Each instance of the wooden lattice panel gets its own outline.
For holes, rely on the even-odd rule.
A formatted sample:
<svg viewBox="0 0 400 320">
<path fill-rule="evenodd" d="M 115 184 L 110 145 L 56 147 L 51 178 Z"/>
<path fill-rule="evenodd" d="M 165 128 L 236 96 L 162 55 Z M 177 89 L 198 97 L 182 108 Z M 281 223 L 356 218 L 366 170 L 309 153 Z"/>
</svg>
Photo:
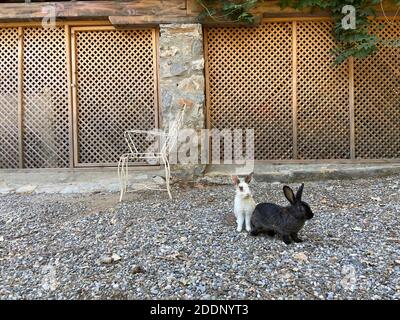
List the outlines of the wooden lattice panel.
<svg viewBox="0 0 400 320">
<path fill-rule="evenodd" d="M 256 27 L 237 27 L 209 28 L 207 32 L 209 87 L 209 111 L 210 127 L 220 129 L 243 129 L 254 128 L 255 142 L 255 160 L 278 159 L 290 159 L 293 153 L 292 134 L 292 23 L 269 23 Z"/>
<path fill-rule="evenodd" d="M 123 132 L 130 129 L 154 129 L 156 122 L 156 103 L 155 68 L 155 31 L 151 29 L 122 31 L 111 30 L 93 31 L 75 31 L 76 39 L 77 106 L 78 160 L 79 164 L 112 164 L 117 162 L 121 154 L 127 152 L 127 147 L 123 136 Z M 148 143 L 143 140 L 143 146 L 138 147 L 144 147 Z"/>
<path fill-rule="evenodd" d="M 379 53 L 365 59 L 355 59 L 355 144 L 356 158 L 372 159 L 387 158 L 400 158 L 400 48 L 386 47 L 381 47 Z M 389 23 L 375 22 L 372 27 L 374 34 L 375 32 L 383 39 L 400 39 L 400 21 L 399 20 Z"/>
<path fill-rule="evenodd" d="M 67 167 L 69 163 L 69 126 L 68 103 L 68 87 L 67 78 L 65 32 L 63 28 L 46 29 L 40 28 L 24 28 L 24 78 L 23 82 L 24 108 L 23 135 L 24 147 L 24 166 L 28 168 L 48 168 Z"/>
<path fill-rule="evenodd" d="M 18 127 L 18 28 L 6 28 L 0 30 L 0 168 L 15 168 L 19 166 Z"/>
<path fill-rule="evenodd" d="M 344 63 L 338 67 L 333 66 L 334 59 L 331 50 L 336 46 L 332 34 L 332 23 L 327 21 L 310 22 L 297 22 L 297 109 L 298 143 L 298 159 L 345 159 L 350 157 L 350 127 L 349 98 L 349 77 L 348 64 Z"/>
</svg>

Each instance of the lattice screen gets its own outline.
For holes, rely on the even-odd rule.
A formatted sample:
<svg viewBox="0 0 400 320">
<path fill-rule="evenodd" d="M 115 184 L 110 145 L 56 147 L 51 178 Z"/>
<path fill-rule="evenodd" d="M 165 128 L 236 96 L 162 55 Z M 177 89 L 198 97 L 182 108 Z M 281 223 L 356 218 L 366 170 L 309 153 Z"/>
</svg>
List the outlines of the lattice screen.
<svg viewBox="0 0 400 320">
<path fill-rule="evenodd" d="M 156 102 L 154 52 L 154 30 L 143 30 L 115 31 L 76 31 L 76 52 L 78 81 L 77 85 L 78 107 L 78 134 L 79 164 L 109 164 L 116 163 L 122 153 L 127 152 L 127 147 L 123 135 L 124 131 L 130 129 L 151 129 L 155 127 Z"/>
<path fill-rule="evenodd" d="M 206 31 L 208 36 L 209 100 L 210 126 L 217 129 L 234 128 L 256 128 L 255 155 L 257 160 L 293 159 L 292 118 L 291 83 L 292 23 L 267 23 L 257 28 L 210 28 Z M 334 68 L 331 50 L 335 44 L 332 35 L 332 23 L 328 21 L 296 22 L 296 45 L 297 133 L 298 159 L 350 159 L 350 116 L 349 79 L 350 72 L 348 62 Z M 355 78 L 355 146 L 356 158 L 370 159 L 379 158 L 400 158 L 400 48 L 390 48 L 386 47 L 377 55 L 364 60 L 355 60 L 354 68 Z M 387 27 L 382 29 L 377 22 L 374 27 L 383 39 L 400 39 L 400 21 L 386 23 Z"/>
<path fill-rule="evenodd" d="M 0 30 L 0 168 L 17 168 L 19 164 L 18 129 L 18 28 L 6 28 Z"/>
<path fill-rule="evenodd" d="M 331 52 L 335 45 L 331 30 L 332 30 L 332 22 L 297 22 L 297 91 L 298 159 L 345 159 L 350 157 L 349 93 L 349 74 L 347 62 L 338 67 L 333 67 L 334 59 Z"/>
<path fill-rule="evenodd" d="M 270 159 L 290 159 L 292 154 L 292 23 L 270 23 L 254 28 L 230 28 L 228 27 L 207 29 L 208 47 L 210 118 L 211 126 L 218 129 L 233 128 L 243 129 L 254 128 L 255 132 L 255 158 L 259 160 Z"/>
<path fill-rule="evenodd" d="M 39 28 L 25 28 L 24 33 L 24 79 L 23 83 L 24 89 L 24 159 L 25 167 L 32 168 L 46 168 L 69 167 L 69 128 L 68 105 L 68 90 L 66 64 L 66 53 L 64 28 L 47 29 Z"/>
<path fill-rule="evenodd" d="M 355 122 L 356 158 L 400 158 L 400 48 L 383 47 L 377 55 L 368 58 L 364 60 L 355 60 Z M 376 21 L 373 28 L 382 39 L 400 39 L 400 20 L 394 22 L 381 24 Z"/>
<path fill-rule="evenodd" d="M 255 157 L 259 160 L 293 159 L 292 86 L 292 22 L 280 23 L 274 22 L 251 28 L 208 28 L 207 32 L 210 114 L 211 126 L 215 128 L 255 128 Z M 155 30 L 103 31 L 80 31 L 76 29 L 77 113 L 77 147 L 79 165 L 114 164 L 127 149 L 121 133 L 130 128 L 153 129 L 156 123 Z M 333 46 L 330 22 L 297 22 L 296 46 L 298 153 L 300 159 L 337 159 L 349 158 L 349 72 L 347 63 L 335 69 L 331 66 L 330 50 Z M 23 132 L 24 164 L 28 168 L 51 167 L 67 167 L 69 163 L 69 139 L 68 88 L 66 68 L 66 50 L 64 28 L 46 30 L 39 28 L 24 27 L 23 78 Z M 400 48 L 383 48 L 377 55 L 364 60 L 355 60 L 355 150 L 357 158 L 400 158 Z M 17 168 L 18 164 L 18 32 L 18 28 L 3 28 L 0 32 L 0 168 Z M 383 29 L 376 22 L 374 27 L 384 39 L 400 38 L 400 21 L 388 23 Z M 142 148 L 148 144 L 143 140 Z"/>
</svg>

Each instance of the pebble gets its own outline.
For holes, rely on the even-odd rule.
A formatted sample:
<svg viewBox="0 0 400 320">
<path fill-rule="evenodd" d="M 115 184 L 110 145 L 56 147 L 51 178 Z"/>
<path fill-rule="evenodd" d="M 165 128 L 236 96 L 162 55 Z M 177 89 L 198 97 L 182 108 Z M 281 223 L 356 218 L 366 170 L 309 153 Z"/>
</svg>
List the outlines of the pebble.
<svg viewBox="0 0 400 320">
<path fill-rule="evenodd" d="M 112 259 L 112 261 L 120 261 L 122 258 L 117 254 L 113 253 L 111 257 Z"/>
<path fill-rule="evenodd" d="M 154 288 L 151 288 L 150 292 L 155 295 L 158 294 L 159 290 L 158 292 L 158 289 Z"/>
<path fill-rule="evenodd" d="M 105 264 L 109 264 L 113 262 L 113 258 L 109 256 L 101 256 L 103 257 L 99 257 L 101 258 L 99 259 L 101 263 Z"/>
<path fill-rule="evenodd" d="M 295 259 L 300 262 L 308 262 L 308 258 L 304 252 L 300 252 L 293 255 L 294 260 Z"/>
<path fill-rule="evenodd" d="M 0 275 L 0 294 L 3 299 L 180 299 L 326 299 L 330 300 L 357 299 L 400 299 L 399 201 L 389 186 L 398 185 L 399 176 L 381 178 L 335 181 L 306 181 L 303 196 L 314 211 L 314 218 L 306 223 L 299 235 L 305 242 L 285 245 L 279 237 L 249 236 L 246 231 L 237 233 L 232 209 L 235 189 L 230 185 L 204 185 L 195 187 L 172 185 L 173 200 L 164 192 L 142 191 L 128 193 L 124 202 L 118 203 L 118 193 L 88 194 L 10 194 L 0 196 Z M 249 185 L 256 202 L 272 202 L 287 206 L 280 183 L 257 182 Z M 378 194 L 381 201 L 370 199 Z M 290 183 L 295 190 L 300 183 Z M 48 286 L 42 287 L 44 279 Z M 55 290 L 45 290 L 49 286 Z"/>
<path fill-rule="evenodd" d="M 134 265 L 132 268 L 131 272 L 134 274 L 143 273 L 145 273 L 145 271 L 142 267 L 138 265 Z"/>
</svg>

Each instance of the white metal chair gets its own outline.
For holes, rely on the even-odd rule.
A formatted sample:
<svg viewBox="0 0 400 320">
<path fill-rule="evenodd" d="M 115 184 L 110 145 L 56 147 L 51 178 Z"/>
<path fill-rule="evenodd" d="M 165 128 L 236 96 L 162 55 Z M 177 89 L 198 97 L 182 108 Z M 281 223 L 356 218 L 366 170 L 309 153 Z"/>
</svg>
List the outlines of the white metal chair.
<svg viewBox="0 0 400 320">
<path fill-rule="evenodd" d="M 164 165 L 165 171 L 165 177 L 166 189 L 150 186 L 147 184 L 135 184 L 143 187 L 138 189 L 144 189 L 164 191 L 167 191 L 171 200 L 170 181 L 171 174 L 169 156 L 175 147 L 177 142 L 179 131 L 182 125 L 186 106 L 185 104 L 174 121 L 170 124 L 169 129 L 165 132 L 161 130 L 152 130 L 148 131 L 144 130 L 131 130 L 124 132 L 124 137 L 127 143 L 129 149 L 129 153 L 123 154 L 120 158 L 118 165 L 118 173 L 120 184 L 120 201 L 122 201 L 124 195 L 127 191 L 128 183 L 128 173 L 129 163 L 142 160 L 156 164 Z M 143 141 L 144 135 L 149 140 L 154 142 L 143 151 L 143 142 L 139 145 L 138 141 Z"/>
</svg>

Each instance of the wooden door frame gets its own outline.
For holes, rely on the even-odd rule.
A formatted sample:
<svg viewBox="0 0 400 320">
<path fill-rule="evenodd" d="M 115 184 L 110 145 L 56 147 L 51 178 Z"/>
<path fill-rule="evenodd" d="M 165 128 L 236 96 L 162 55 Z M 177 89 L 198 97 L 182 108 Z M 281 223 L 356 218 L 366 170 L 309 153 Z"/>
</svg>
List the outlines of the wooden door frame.
<svg viewBox="0 0 400 320">
<path fill-rule="evenodd" d="M 78 82 L 77 59 L 77 52 L 76 33 L 79 32 L 102 31 L 113 31 L 120 30 L 110 25 L 92 25 L 86 26 L 74 26 L 70 27 L 70 55 L 69 60 L 71 76 L 70 79 L 69 87 L 71 87 L 70 93 L 71 107 L 71 121 L 70 135 L 72 139 L 73 151 L 72 149 L 73 168 L 98 167 L 115 167 L 118 163 L 79 163 L 79 147 L 78 108 L 79 99 L 78 98 Z M 159 129 L 160 119 L 160 109 L 159 68 L 159 33 L 157 28 L 151 27 L 139 27 L 134 30 L 152 30 L 153 64 L 154 90 L 154 127 Z"/>
</svg>

